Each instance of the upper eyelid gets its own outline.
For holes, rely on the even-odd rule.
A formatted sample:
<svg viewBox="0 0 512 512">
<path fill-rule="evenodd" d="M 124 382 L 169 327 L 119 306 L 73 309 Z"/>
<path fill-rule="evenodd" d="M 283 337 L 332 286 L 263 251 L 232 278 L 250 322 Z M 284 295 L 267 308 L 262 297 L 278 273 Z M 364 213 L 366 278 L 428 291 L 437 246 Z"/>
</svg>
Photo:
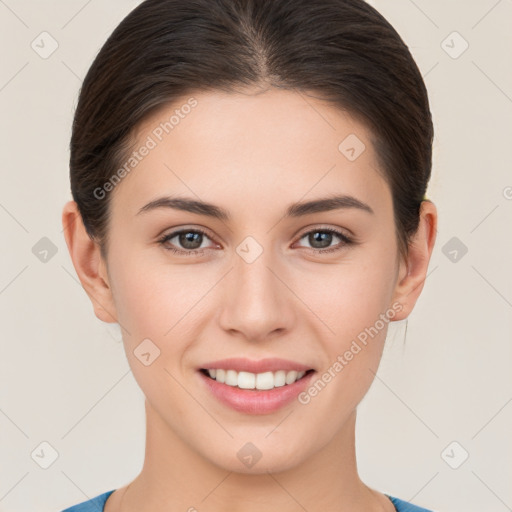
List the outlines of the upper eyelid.
<svg viewBox="0 0 512 512">
<path fill-rule="evenodd" d="M 182 228 L 172 229 L 167 233 L 165 232 L 158 236 L 158 239 L 168 238 L 166 239 L 172 238 L 182 233 L 192 232 L 196 232 L 201 233 L 207 236 L 212 240 L 216 238 L 214 235 L 212 235 L 208 229 L 201 226 L 202 227 L 186 227 Z"/>
<path fill-rule="evenodd" d="M 170 232 L 159 237 L 160 239 L 167 238 L 168 240 L 174 237 L 183 233 L 193 232 L 203 234 L 201 235 L 206 235 L 211 241 L 215 241 L 215 237 L 211 235 L 207 229 L 202 227 L 200 228 L 181 228 Z"/>
<path fill-rule="evenodd" d="M 299 237 L 299 239 L 308 234 L 312 232 L 321 232 L 323 231 L 328 232 L 332 232 L 335 234 L 342 234 L 348 238 L 352 238 L 353 236 L 349 230 L 344 228 L 336 227 L 337 228 L 332 227 L 322 226 L 312 226 L 314 227 L 309 227 L 302 231 Z"/>
</svg>

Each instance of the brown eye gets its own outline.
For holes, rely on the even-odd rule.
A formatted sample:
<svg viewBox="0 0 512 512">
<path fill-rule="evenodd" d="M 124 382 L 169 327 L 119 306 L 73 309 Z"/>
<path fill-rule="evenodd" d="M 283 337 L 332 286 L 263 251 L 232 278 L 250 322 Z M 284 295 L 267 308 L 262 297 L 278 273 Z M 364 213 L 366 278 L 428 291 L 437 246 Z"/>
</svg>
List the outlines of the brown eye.
<svg viewBox="0 0 512 512">
<path fill-rule="evenodd" d="M 207 247 L 203 246 L 204 239 L 209 239 L 208 235 L 203 231 L 198 229 L 187 229 L 173 232 L 164 236 L 158 241 L 164 248 L 173 252 L 188 255 L 202 254 Z M 170 241 L 176 239 L 173 243 Z M 168 247 L 170 243 L 172 247 Z"/>
<path fill-rule="evenodd" d="M 308 248 L 320 253 L 329 252 L 340 250 L 345 246 L 352 244 L 354 241 L 344 234 L 334 229 L 315 229 L 304 234 L 300 239 L 301 240 L 307 237 L 307 242 L 310 244 Z M 337 238 L 342 241 L 333 247 L 331 245 Z"/>
</svg>

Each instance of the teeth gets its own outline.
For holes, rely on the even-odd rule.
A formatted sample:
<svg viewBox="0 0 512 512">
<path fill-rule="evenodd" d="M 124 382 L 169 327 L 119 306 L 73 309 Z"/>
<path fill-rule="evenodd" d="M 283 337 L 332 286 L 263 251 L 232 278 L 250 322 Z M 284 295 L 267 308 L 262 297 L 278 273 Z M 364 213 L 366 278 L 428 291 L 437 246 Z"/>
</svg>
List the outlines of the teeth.
<svg viewBox="0 0 512 512">
<path fill-rule="evenodd" d="M 238 384 L 238 376 L 236 371 L 232 370 L 226 370 L 224 383 L 231 386 L 237 386 Z"/>
<path fill-rule="evenodd" d="M 286 374 L 286 384 L 290 384 L 294 382 L 297 378 L 297 376 L 298 372 L 294 371 L 291 371 Z"/>
<path fill-rule="evenodd" d="M 267 372 L 256 374 L 242 371 L 237 373 L 235 370 L 213 369 L 208 369 L 209 376 L 221 383 L 234 387 L 238 387 L 242 389 L 250 389 L 267 390 L 291 384 L 303 377 L 306 372 L 302 371 L 298 372 L 294 370 L 288 372 L 283 370 L 272 372 Z"/>
</svg>

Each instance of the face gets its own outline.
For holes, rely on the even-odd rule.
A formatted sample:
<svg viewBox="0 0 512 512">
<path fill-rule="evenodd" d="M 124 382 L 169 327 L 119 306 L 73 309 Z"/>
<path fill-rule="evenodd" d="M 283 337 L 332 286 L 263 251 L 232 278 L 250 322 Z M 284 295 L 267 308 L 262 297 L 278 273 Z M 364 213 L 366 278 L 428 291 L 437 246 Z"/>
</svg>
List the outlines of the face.
<svg viewBox="0 0 512 512">
<path fill-rule="evenodd" d="M 113 190 L 107 268 L 117 320 L 122 325 L 127 358 L 137 381 L 145 395 L 151 420 L 206 460 L 229 471 L 250 472 L 281 471 L 307 461 L 339 435 L 370 386 L 379 363 L 389 322 L 396 318 L 401 305 L 393 301 L 400 268 L 390 189 L 380 174 L 369 131 L 342 111 L 317 99 L 290 91 L 271 90 L 258 94 L 210 92 L 193 95 L 197 103 L 191 108 L 180 108 L 188 101 L 165 108 L 139 127 L 135 149 L 149 143 L 150 150 Z M 231 370 L 228 376 L 243 387 L 254 385 L 252 374 L 267 374 L 256 378 L 260 387 L 277 385 L 283 374 L 293 381 L 293 368 L 309 371 L 295 383 L 266 390 L 242 389 L 215 381 L 200 370 Z M 217 209 L 203 207 L 188 211 L 185 202 L 142 208 L 163 197 L 207 203 Z M 262 454 L 261 462 L 252 466 L 241 464 L 239 449 Z M 179 109 L 180 114 L 167 134 L 161 126 Z M 310 203 L 339 196 L 346 198 L 335 203 Z M 238 361 L 214 362 L 235 357 Z"/>
</svg>

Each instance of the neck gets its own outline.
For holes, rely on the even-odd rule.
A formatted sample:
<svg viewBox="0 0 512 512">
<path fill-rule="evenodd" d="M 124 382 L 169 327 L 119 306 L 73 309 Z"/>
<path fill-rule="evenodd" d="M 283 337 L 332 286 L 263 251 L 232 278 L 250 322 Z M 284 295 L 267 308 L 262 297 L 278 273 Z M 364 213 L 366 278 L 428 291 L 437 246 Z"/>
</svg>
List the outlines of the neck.
<svg viewBox="0 0 512 512">
<path fill-rule="evenodd" d="M 322 449 L 292 468 L 284 471 L 272 472 L 262 470 L 258 473 L 239 473 L 220 468 L 195 451 L 167 426 L 146 400 L 146 450 L 144 466 L 138 477 L 130 483 L 122 498 L 122 512 L 161 512 L 173 510 L 221 512 L 228 510 L 235 512 L 259 512 L 275 510 L 286 512 L 335 510 L 341 512 L 376 512 L 394 510 L 392 504 L 381 494 L 367 487 L 358 477 L 355 450 L 355 433 L 356 411 L 351 414 L 341 431 Z"/>
</svg>

